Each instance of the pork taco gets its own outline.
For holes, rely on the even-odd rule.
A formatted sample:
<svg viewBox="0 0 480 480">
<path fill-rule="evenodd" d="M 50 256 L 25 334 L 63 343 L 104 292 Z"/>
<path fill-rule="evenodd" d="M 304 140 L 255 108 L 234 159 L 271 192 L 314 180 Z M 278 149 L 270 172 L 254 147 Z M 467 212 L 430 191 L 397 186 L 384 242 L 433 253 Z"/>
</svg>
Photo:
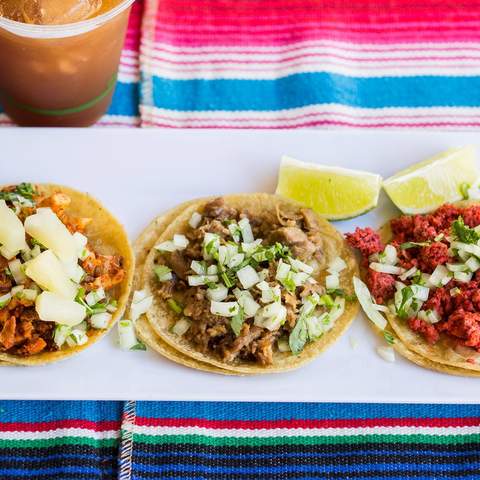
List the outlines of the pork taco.
<svg viewBox="0 0 480 480">
<path fill-rule="evenodd" d="M 128 300 L 134 269 L 134 259 L 125 231 L 118 221 L 96 200 L 88 195 L 64 186 L 44 184 L 35 185 L 23 183 L 0 188 L 0 362 L 21 365 L 37 365 L 53 362 L 70 356 L 86 348 L 103 336 L 123 313 Z"/>
<path fill-rule="evenodd" d="M 358 311 L 353 295 L 352 279 L 357 271 L 357 265 L 353 254 L 340 234 L 326 221 L 297 203 L 270 194 L 243 194 L 196 201 L 186 207 L 161 233 L 145 259 L 142 283 L 146 295 L 154 295 L 153 305 L 146 313 L 149 325 L 161 341 L 194 362 L 241 374 L 252 374 L 284 371 L 298 367 L 314 358 L 344 332 Z"/>
<path fill-rule="evenodd" d="M 462 202 L 454 205 L 444 205 L 432 213 L 420 215 L 403 215 L 392 220 L 378 232 L 368 228 L 363 229 L 357 228 L 355 232 L 347 235 L 347 241 L 361 252 L 363 276 L 372 298 L 371 306 L 377 313 L 373 313 L 367 305 L 367 312 L 381 330 L 382 312 L 388 323 L 386 331 L 390 333 L 397 351 L 416 363 L 425 367 L 453 374 L 476 376 L 480 375 L 480 205 L 470 202 Z"/>
</svg>

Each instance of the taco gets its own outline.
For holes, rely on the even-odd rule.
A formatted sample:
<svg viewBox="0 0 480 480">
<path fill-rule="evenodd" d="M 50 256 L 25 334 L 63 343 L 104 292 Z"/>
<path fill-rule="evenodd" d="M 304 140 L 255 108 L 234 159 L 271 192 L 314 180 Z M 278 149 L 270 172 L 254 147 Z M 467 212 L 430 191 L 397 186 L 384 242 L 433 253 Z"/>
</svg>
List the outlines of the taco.
<svg viewBox="0 0 480 480">
<path fill-rule="evenodd" d="M 105 335 L 123 313 L 128 299 L 134 271 L 134 258 L 126 233 L 118 221 L 96 200 L 88 195 L 64 186 L 45 184 L 34 185 L 24 183 L 0 188 L 0 362 L 19 365 L 41 365 L 66 358 L 83 350 Z"/>
<path fill-rule="evenodd" d="M 357 273 L 357 265 L 353 254 L 340 234 L 326 221 L 297 203 L 270 194 L 244 194 L 197 200 L 187 206 L 164 228 L 146 257 L 143 269 L 142 286 L 146 295 L 154 295 L 153 303 L 146 313 L 149 325 L 162 342 L 189 359 L 190 366 L 206 365 L 238 374 L 253 374 L 285 371 L 296 368 L 313 359 L 343 333 L 355 316 L 358 308 L 353 296 L 352 278 Z"/>
<path fill-rule="evenodd" d="M 421 366 L 453 374 L 472 376 L 480 376 L 480 205 L 470 202 L 461 202 L 454 205 L 443 205 L 432 213 L 412 216 L 404 215 L 392 220 L 378 232 L 368 228 L 363 229 L 357 228 L 355 232 L 347 235 L 347 241 L 361 252 L 363 277 L 373 299 L 374 310 L 383 312 L 388 323 L 387 331 L 396 339 L 393 346 L 398 352 Z"/>
</svg>

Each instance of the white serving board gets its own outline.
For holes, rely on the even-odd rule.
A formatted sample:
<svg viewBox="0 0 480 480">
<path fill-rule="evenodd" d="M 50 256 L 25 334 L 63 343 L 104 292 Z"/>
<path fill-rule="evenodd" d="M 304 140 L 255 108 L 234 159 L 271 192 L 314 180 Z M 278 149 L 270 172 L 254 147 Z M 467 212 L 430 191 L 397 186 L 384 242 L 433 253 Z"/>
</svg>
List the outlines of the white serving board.
<svg viewBox="0 0 480 480">
<path fill-rule="evenodd" d="M 478 133 L 384 133 L 313 131 L 249 131 L 84 130 L 2 129 L 0 133 L 0 184 L 24 181 L 63 183 L 91 193 L 100 199 L 125 224 L 132 241 L 154 216 L 185 200 L 208 195 L 238 192 L 274 191 L 279 160 L 283 153 L 308 161 L 375 171 L 386 177 L 406 166 L 448 147 L 480 143 Z M 449 376 L 420 368 L 400 358 L 393 365 L 384 361 L 375 353 L 375 347 L 382 341 L 373 334 L 365 318 L 359 315 L 347 333 L 333 346 L 312 363 L 294 372 L 246 378 L 207 374 L 174 364 L 151 352 L 123 352 L 116 345 L 116 329 L 105 339 L 74 358 L 50 366 L 31 368 L 0 368 L 0 399 L 103 399 L 353 402 L 385 402 L 476 403 L 480 397 L 480 379 Z M 335 224 L 344 233 L 358 226 L 380 226 L 396 211 L 383 194 L 379 207 L 363 217 Z M 352 337 L 359 343 L 353 350 L 349 342 Z"/>
</svg>

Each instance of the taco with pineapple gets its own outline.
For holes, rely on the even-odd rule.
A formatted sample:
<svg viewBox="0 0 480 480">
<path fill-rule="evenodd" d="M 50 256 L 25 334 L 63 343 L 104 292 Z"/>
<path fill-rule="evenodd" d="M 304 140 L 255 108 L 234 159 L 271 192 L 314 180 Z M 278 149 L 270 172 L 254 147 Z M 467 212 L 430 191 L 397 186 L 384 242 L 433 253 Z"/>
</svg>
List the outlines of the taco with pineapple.
<svg viewBox="0 0 480 480">
<path fill-rule="evenodd" d="M 23 183 L 0 188 L 0 362 L 19 365 L 40 365 L 60 360 L 80 352 L 105 335 L 123 313 L 128 299 L 134 271 L 134 258 L 126 233 L 120 223 L 98 201 L 87 194 L 60 185 Z"/>
</svg>

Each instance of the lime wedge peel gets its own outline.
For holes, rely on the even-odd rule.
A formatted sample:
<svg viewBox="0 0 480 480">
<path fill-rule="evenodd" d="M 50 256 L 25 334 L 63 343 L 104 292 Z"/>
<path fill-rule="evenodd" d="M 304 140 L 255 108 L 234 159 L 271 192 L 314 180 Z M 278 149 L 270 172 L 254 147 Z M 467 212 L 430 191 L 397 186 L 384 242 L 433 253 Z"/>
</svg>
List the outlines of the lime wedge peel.
<svg viewBox="0 0 480 480">
<path fill-rule="evenodd" d="M 319 214 L 330 220 L 343 220 L 356 217 L 369 211 L 377 206 L 382 180 L 380 175 L 358 170 L 308 163 L 284 156 L 281 162 L 276 193 L 299 202 L 311 208 Z"/>
<path fill-rule="evenodd" d="M 383 182 L 383 187 L 394 204 L 405 214 L 418 214 L 430 212 L 445 203 L 454 202 L 462 199 L 462 186 L 466 184 L 473 185 L 477 181 L 479 174 L 475 158 L 475 150 L 473 146 L 468 146 L 448 150 L 409 167 L 397 173 Z"/>
</svg>

